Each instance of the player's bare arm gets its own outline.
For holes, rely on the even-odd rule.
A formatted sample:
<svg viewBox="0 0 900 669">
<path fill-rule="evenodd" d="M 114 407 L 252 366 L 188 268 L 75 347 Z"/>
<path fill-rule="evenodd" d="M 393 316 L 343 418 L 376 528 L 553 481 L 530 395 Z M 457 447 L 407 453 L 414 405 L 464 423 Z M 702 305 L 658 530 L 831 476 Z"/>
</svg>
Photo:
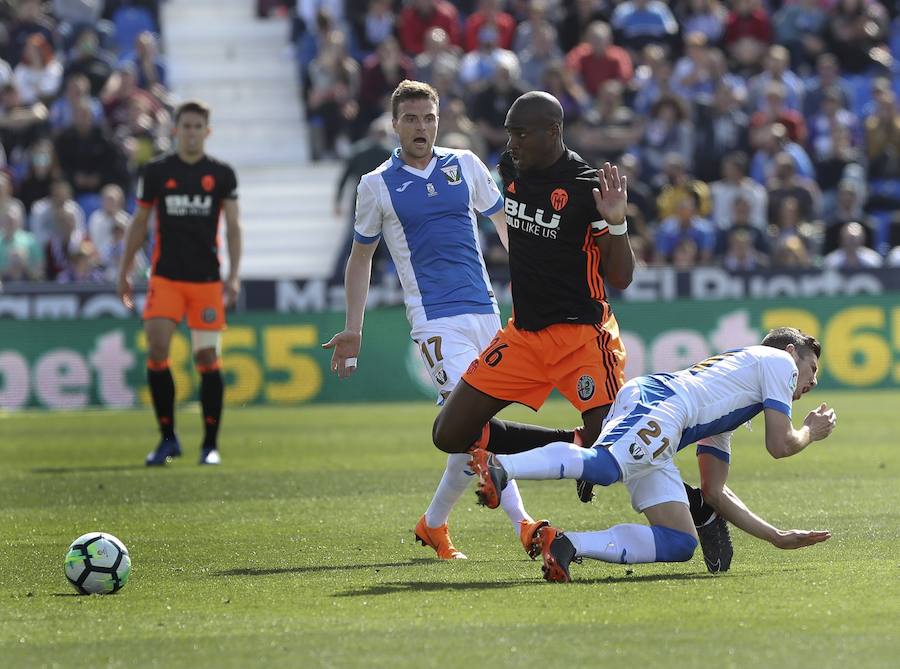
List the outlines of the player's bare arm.
<svg viewBox="0 0 900 669">
<path fill-rule="evenodd" d="M 828 437 L 836 426 L 836 413 L 823 402 L 819 407 L 810 412 L 799 429 L 794 428 L 789 417 L 780 411 L 768 408 L 764 410 L 766 448 L 774 458 L 788 457 L 797 454 L 813 442 L 822 440 Z"/>
<path fill-rule="evenodd" d="M 502 209 L 489 216 L 496 229 L 497 233 L 502 245 L 508 252 L 509 248 L 508 237 L 508 230 L 506 222 L 506 212 Z"/>
<path fill-rule="evenodd" d="M 128 228 L 125 239 L 125 246 L 121 260 L 117 286 L 117 294 L 128 309 L 134 309 L 133 292 L 133 284 L 130 276 L 132 269 L 135 255 L 144 244 L 147 234 L 151 208 L 139 204 Z"/>
<path fill-rule="evenodd" d="M 598 171 L 599 188 L 593 189 L 593 195 L 598 212 L 609 227 L 609 233 L 597 239 L 597 244 L 601 252 L 604 271 L 604 279 L 615 288 L 623 290 L 632 282 L 635 261 L 627 233 L 625 215 L 627 204 L 627 176 L 619 174 L 618 167 L 607 162 Z"/>
<path fill-rule="evenodd" d="M 240 224 L 238 203 L 236 199 L 226 199 L 223 204 L 223 208 L 226 226 L 226 235 L 229 259 L 229 273 L 224 283 L 224 301 L 226 307 L 233 306 L 237 301 L 240 291 L 240 281 L 239 274 L 242 251 L 242 229 Z"/>
<path fill-rule="evenodd" d="M 772 525 L 754 512 L 725 484 L 730 468 L 728 463 L 708 453 L 702 453 L 697 456 L 704 501 L 712 506 L 723 518 L 748 534 L 768 542 L 781 549 L 795 549 L 815 544 L 827 540 L 831 535 L 830 531 L 816 530 L 802 530 L 796 529 L 782 530 Z"/>
<path fill-rule="evenodd" d="M 321 345 L 326 349 L 333 349 L 331 368 L 340 378 L 348 378 L 355 370 L 361 346 L 363 320 L 371 275 L 373 257 L 378 243 L 365 244 L 354 241 L 345 271 L 346 314 L 344 330 L 336 334 L 327 342 Z"/>
</svg>

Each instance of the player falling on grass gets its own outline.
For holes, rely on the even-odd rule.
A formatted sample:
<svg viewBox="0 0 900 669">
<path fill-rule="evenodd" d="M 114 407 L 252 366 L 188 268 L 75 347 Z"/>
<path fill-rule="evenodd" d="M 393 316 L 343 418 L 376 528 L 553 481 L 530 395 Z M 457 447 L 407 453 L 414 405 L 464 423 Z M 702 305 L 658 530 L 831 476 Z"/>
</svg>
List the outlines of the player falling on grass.
<svg viewBox="0 0 900 669">
<path fill-rule="evenodd" d="M 143 316 L 148 350 L 147 372 L 149 387 L 162 439 L 146 459 L 146 465 L 164 465 L 168 459 L 182 454 L 175 431 L 175 388 L 169 360 L 171 338 L 180 322 L 186 315 L 191 334 L 195 365 L 200 374 L 200 400 L 205 433 L 201 448 L 200 465 L 220 464 L 217 440 L 224 398 L 224 387 L 219 358 L 220 336 L 225 324 L 225 309 L 236 301 L 240 289 L 241 229 L 239 222 L 236 173 L 229 165 L 205 155 L 204 145 L 209 132 L 209 107 L 198 101 L 188 101 L 179 106 L 175 114 L 176 152 L 147 163 L 140 174 L 137 191 L 138 207 L 127 233 L 118 282 L 118 293 L 128 309 L 134 306 L 130 275 L 135 254 L 144 244 L 152 210 L 156 211 L 151 274 Z M 221 278 L 218 254 L 219 220 L 222 210 L 225 218 L 230 271 L 224 283 Z"/>
<path fill-rule="evenodd" d="M 683 371 L 636 377 L 623 386 L 595 447 L 587 449 L 568 443 L 551 444 L 523 454 L 496 456 L 474 448 L 472 465 L 479 477 L 479 497 L 488 507 L 495 507 L 511 479 L 585 479 L 605 487 L 621 480 L 629 490 L 634 510 L 644 513 L 651 525 L 622 524 L 597 532 L 563 532 L 552 526 L 541 528 L 537 540 L 542 555 L 544 576 L 549 581 L 569 582 L 569 563 L 584 557 L 614 563 L 677 562 L 691 559 L 698 541 L 680 473 L 673 459 L 677 451 L 696 441 L 703 497 L 722 517 L 744 531 L 786 550 L 808 546 L 830 538 L 828 531 L 780 530 L 756 515 L 725 485 L 730 467 L 732 432 L 757 414 L 764 413 L 766 448 L 775 459 L 795 455 L 812 443 L 830 436 L 836 424 L 835 412 L 824 403 L 808 414 L 799 429 L 792 427 L 791 403 L 816 386 L 820 343 L 792 327 L 771 330 L 759 345 L 732 350 L 712 357 Z"/>
<path fill-rule="evenodd" d="M 484 163 L 469 151 L 452 150 L 434 146 L 439 121 L 437 92 L 428 84 L 405 80 L 398 85 L 391 98 L 393 125 L 401 143 L 390 158 L 375 170 L 363 176 L 358 188 L 354 240 L 344 274 L 347 306 L 345 328 L 322 346 L 333 350 L 331 366 L 341 379 L 349 377 L 356 369 L 361 346 L 364 314 L 373 256 L 380 239 L 384 238 L 399 273 L 412 335 L 442 403 L 477 353 L 487 345 L 499 327 L 499 312 L 478 241 L 477 211 L 491 218 L 506 246 L 503 199 Z M 450 511 L 472 480 L 464 452 L 448 456 L 446 468 L 431 502 L 414 529 L 418 540 L 434 549 L 441 559 L 465 559 L 465 555 L 454 547 L 447 528 Z M 547 521 L 534 521 L 525 510 L 517 488 L 511 485 L 502 505 L 527 551 L 531 548 L 533 533 Z M 572 434 L 535 427 L 543 445 Z"/>
<path fill-rule="evenodd" d="M 606 296 L 606 284 L 624 290 L 632 280 L 634 260 L 626 225 L 627 182 L 609 162 L 598 172 L 563 144 L 563 110 L 557 99 L 545 92 L 531 92 L 517 98 L 507 114 L 508 149 L 500 163 L 504 182 L 514 316 L 475 360 L 447 400 L 434 425 L 434 444 L 448 453 L 464 453 L 474 444 L 496 453 L 514 453 L 540 446 L 531 430 L 494 418 L 499 411 L 516 401 L 537 411 L 555 387 L 581 413 L 584 427 L 569 433 L 589 446 L 600 433 L 602 423 L 624 378 L 625 353 L 617 322 Z M 579 485 L 579 497 L 590 502 L 592 485 Z"/>
</svg>

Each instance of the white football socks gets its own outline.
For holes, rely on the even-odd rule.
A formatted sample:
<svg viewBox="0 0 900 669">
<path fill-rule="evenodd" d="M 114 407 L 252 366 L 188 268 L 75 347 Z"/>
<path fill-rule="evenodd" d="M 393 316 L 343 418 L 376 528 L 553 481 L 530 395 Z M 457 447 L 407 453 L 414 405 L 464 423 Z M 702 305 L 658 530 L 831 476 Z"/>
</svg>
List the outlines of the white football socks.
<svg viewBox="0 0 900 669">
<path fill-rule="evenodd" d="M 636 524 L 620 524 L 606 530 L 591 532 L 564 532 L 565 536 L 571 541 L 576 550 L 576 556 L 594 559 L 612 563 L 628 564 L 656 562 L 656 546 L 653 532 L 649 526 Z"/>
<path fill-rule="evenodd" d="M 428 527 L 438 527 L 448 522 L 451 510 L 461 497 L 475 477 L 464 473 L 469 470 L 468 463 L 471 456 L 466 453 L 461 454 L 450 454 L 447 461 L 447 465 L 437 489 L 428 508 L 425 513 L 425 522 Z M 501 505 L 512 523 L 514 530 L 518 536 L 520 521 L 530 517 L 525 510 L 523 501 L 515 481 L 510 481 L 501 496 Z"/>
<path fill-rule="evenodd" d="M 500 462 L 506 470 L 509 479 L 532 479 L 536 480 L 559 479 L 565 478 L 576 479 L 580 478 L 583 472 L 583 448 L 567 442 L 555 442 L 542 447 L 518 454 L 497 456 Z"/>
</svg>

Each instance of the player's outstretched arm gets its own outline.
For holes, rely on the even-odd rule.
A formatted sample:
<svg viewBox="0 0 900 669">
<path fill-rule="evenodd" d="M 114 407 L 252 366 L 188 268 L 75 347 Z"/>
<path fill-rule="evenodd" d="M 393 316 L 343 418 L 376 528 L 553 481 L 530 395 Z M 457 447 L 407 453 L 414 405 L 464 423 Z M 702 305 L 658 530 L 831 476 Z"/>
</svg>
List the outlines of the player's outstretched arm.
<svg viewBox="0 0 900 669">
<path fill-rule="evenodd" d="M 120 261 L 119 274 L 117 284 L 117 294 L 128 309 L 134 309 L 133 290 L 131 275 L 135 255 L 143 245 L 147 235 L 148 226 L 151 209 L 139 204 L 126 233 L 124 250 Z"/>
<path fill-rule="evenodd" d="M 775 409 L 768 408 L 764 409 L 766 448 L 774 458 L 788 457 L 800 452 L 810 444 L 828 437 L 836 426 L 836 413 L 823 402 L 822 404 L 807 415 L 802 426 L 798 430 L 793 427 L 790 417 Z"/>
<path fill-rule="evenodd" d="M 752 511 L 725 483 L 728 474 L 729 464 L 707 453 L 697 455 L 704 501 L 708 503 L 727 521 L 750 535 L 768 542 L 781 549 L 797 549 L 827 540 L 831 535 L 829 531 L 797 530 L 780 530 Z"/>
<path fill-rule="evenodd" d="M 365 308 L 371 276 L 372 260 L 378 243 L 364 244 L 354 240 L 345 271 L 346 316 L 344 330 L 336 334 L 327 342 L 322 344 L 323 348 L 332 350 L 331 370 L 338 374 L 339 378 L 348 378 L 355 371 L 361 346 L 362 330 Z"/>
</svg>

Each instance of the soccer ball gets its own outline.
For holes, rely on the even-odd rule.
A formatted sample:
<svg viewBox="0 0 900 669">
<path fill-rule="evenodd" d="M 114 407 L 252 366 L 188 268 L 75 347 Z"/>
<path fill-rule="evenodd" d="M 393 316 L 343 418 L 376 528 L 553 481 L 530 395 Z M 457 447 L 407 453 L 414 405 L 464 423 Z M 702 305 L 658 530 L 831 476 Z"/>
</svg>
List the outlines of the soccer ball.
<svg viewBox="0 0 900 669">
<path fill-rule="evenodd" d="M 127 549 L 121 541 L 108 533 L 92 532 L 79 537 L 70 545 L 65 560 L 65 573 L 68 580 L 80 594 L 110 594 L 118 591 L 126 584 L 131 572 L 131 560 Z"/>
</svg>

